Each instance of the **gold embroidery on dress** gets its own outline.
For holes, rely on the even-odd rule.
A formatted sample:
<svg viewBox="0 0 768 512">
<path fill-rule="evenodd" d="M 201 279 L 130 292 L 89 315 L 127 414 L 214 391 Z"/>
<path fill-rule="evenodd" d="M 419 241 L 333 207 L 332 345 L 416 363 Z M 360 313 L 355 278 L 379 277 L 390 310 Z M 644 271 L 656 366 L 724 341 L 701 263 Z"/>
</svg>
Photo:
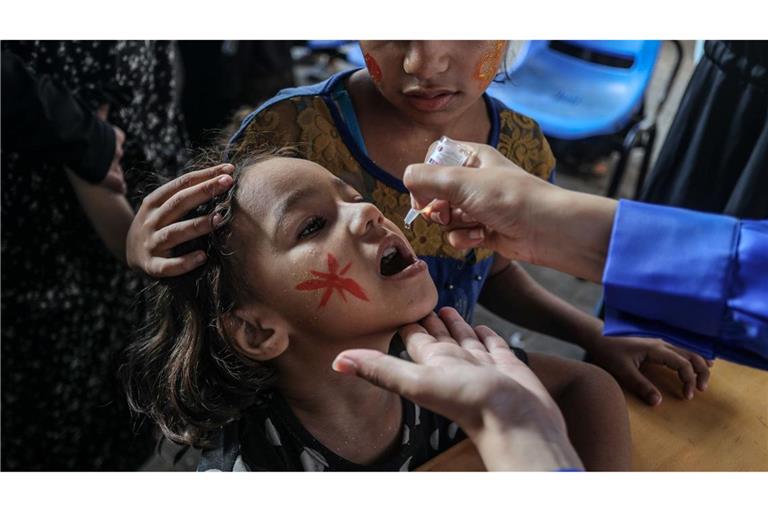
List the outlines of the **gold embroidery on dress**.
<svg viewBox="0 0 768 512">
<path fill-rule="evenodd" d="M 500 115 L 500 131 L 497 149 L 508 158 L 509 158 L 526 171 L 543 179 L 548 179 L 555 165 L 555 160 L 548 143 L 537 125 L 532 119 L 509 110 L 503 110 Z"/>
</svg>

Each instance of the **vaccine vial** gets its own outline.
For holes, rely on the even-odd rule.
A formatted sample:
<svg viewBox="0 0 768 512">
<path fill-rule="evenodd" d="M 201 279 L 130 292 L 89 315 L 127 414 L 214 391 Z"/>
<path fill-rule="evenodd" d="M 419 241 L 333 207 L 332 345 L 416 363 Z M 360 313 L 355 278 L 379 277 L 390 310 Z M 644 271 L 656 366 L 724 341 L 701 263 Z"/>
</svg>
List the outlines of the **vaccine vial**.
<svg viewBox="0 0 768 512">
<path fill-rule="evenodd" d="M 475 151 L 470 147 L 460 144 L 446 136 L 442 136 L 425 160 L 425 163 L 433 165 L 454 166 L 463 166 L 467 164 Z M 407 229 L 410 229 L 412 224 L 421 213 L 429 210 L 430 206 L 428 205 L 422 210 L 410 209 L 404 220 L 404 224 Z"/>
<path fill-rule="evenodd" d="M 467 146 L 461 144 L 443 135 L 438 141 L 433 151 L 426 158 L 425 163 L 434 165 L 453 166 L 465 166 L 474 153 L 473 149 Z"/>
</svg>

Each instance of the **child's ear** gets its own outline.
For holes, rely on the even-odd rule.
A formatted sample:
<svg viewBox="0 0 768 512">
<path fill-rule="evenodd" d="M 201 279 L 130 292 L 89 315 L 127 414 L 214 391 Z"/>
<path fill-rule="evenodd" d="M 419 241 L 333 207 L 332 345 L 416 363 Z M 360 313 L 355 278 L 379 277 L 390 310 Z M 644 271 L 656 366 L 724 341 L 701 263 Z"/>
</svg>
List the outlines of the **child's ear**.
<svg viewBox="0 0 768 512">
<path fill-rule="evenodd" d="M 224 315 L 223 322 L 224 329 L 235 344 L 235 348 L 244 355 L 257 361 L 267 361 L 275 358 L 285 352 L 289 344 L 288 325 L 282 317 L 262 305 L 250 305 L 246 307 L 236 309 Z"/>
</svg>

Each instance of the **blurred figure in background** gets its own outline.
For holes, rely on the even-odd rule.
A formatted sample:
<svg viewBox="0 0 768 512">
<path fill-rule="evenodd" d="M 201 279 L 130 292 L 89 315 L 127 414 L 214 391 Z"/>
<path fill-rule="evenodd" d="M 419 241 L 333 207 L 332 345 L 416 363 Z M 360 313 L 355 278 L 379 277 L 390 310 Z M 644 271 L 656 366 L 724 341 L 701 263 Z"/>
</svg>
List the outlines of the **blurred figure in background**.
<svg viewBox="0 0 768 512">
<path fill-rule="evenodd" d="M 740 218 L 768 218 L 768 41 L 707 41 L 704 45 L 704 52 L 689 83 L 652 172 L 641 197 L 643 201 L 731 215 Z"/>
<path fill-rule="evenodd" d="M 128 197 L 142 197 L 139 190 L 151 171 L 175 173 L 184 159 L 185 134 L 175 95 L 175 46 L 172 42 L 80 41 L 6 42 L 2 44 L 4 68 L 7 56 L 26 67 L 17 70 L 29 85 L 22 97 L 8 98 L 4 74 L 3 106 L 22 100 L 33 106 L 46 105 L 41 82 L 57 90 L 61 100 L 37 110 L 48 116 L 38 125 L 25 124 L 36 111 L 32 107 L 20 122 L 3 116 L 2 183 L 2 470 L 123 470 L 136 468 L 151 452 L 152 441 L 147 428 L 139 428 L 131 419 L 116 374 L 119 355 L 132 338 L 143 312 L 135 302 L 143 281 L 124 265 L 124 232 L 89 214 L 92 200 L 111 201 L 131 218 L 132 211 L 119 187 L 107 190 L 103 155 L 94 161 L 72 156 L 84 153 L 86 145 L 98 146 L 98 137 L 82 137 L 83 124 L 59 122 L 60 136 L 52 133 L 57 117 L 81 110 L 75 117 L 102 135 L 106 149 L 91 149 L 96 154 L 110 154 L 109 173 L 116 177 L 116 161 L 124 172 Z M 117 148 L 121 136 L 103 127 L 117 127 L 124 136 L 121 155 Z"/>
<path fill-rule="evenodd" d="M 294 41 L 202 41 L 182 41 L 178 42 L 184 76 L 181 103 L 188 133 L 193 146 L 207 146 L 218 141 L 220 132 L 225 129 L 238 109 L 246 107 L 246 114 L 282 89 L 295 86 L 291 51 Z"/>
</svg>

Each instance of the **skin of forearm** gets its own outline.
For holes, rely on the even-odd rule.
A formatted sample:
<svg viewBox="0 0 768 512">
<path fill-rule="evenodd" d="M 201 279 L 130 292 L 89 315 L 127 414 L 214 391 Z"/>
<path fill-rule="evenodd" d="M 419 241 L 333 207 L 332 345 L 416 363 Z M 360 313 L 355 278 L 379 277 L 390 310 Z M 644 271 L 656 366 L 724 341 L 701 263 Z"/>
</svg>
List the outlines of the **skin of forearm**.
<svg viewBox="0 0 768 512">
<path fill-rule="evenodd" d="M 602 197 L 553 187 L 533 205 L 531 242 L 533 256 L 532 263 L 556 269 L 597 283 L 601 282 L 617 205 L 617 201 Z"/>
<path fill-rule="evenodd" d="M 102 186 L 91 184 L 83 180 L 68 170 L 67 174 L 80 203 L 85 213 L 99 237 L 113 256 L 122 262 L 126 263 L 126 239 L 129 228 L 135 214 L 125 196 L 109 190 Z"/>
<path fill-rule="evenodd" d="M 549 417 L 538 415 L 528 421 L 517 419 L 510 421 L 491 412 L 485 412 L 482 428 L 470 435 L 487 469 L 493 471 L 525 471 L 536 470 L 549 471 L 567 468 L 581 469 L 583 466 L 564 429 L 557 427 L 556 423 Z"/>
<path fill-rule="evenodd" d="M 602 321 L 580 310 L 548 291 L 534 280 L 519 264 L 512 262 L 506 269 L 488 279 L 480 296 L 479 302 L 495 314 L 522 327 L 569 342 L 577 344 L 590 351 L 592 341 L 602 333 Z"/>
</svg>

